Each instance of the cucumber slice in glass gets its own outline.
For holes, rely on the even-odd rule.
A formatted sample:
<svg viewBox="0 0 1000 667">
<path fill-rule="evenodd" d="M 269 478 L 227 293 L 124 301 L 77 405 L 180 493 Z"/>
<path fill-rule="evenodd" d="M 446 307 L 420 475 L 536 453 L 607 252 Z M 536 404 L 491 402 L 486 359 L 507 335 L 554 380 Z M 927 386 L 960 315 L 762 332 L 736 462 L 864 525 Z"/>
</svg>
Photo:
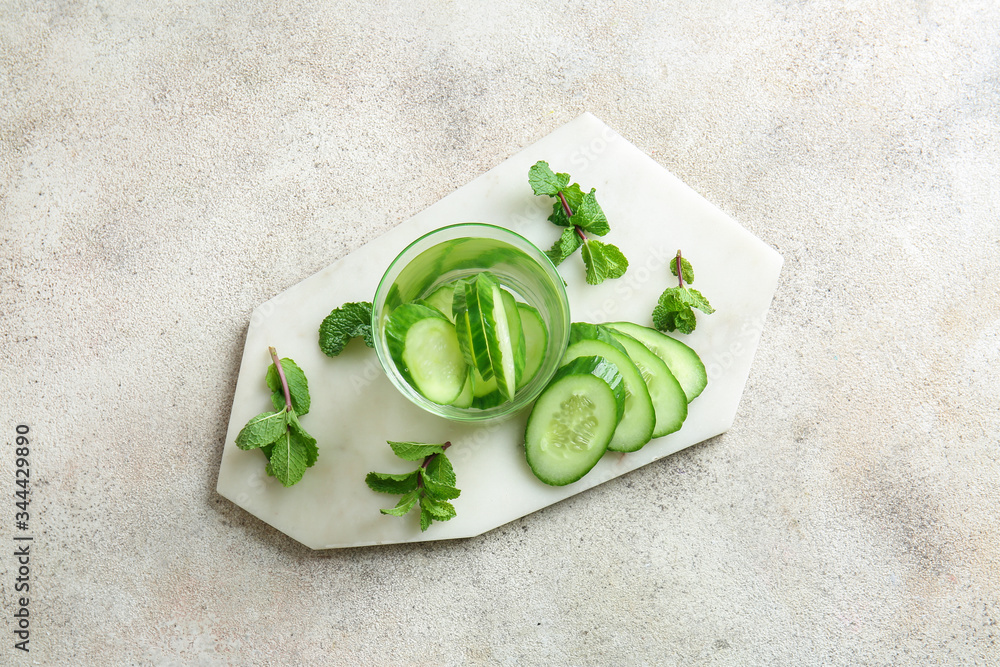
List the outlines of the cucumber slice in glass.
<svg viewBox="0 0 1000 667">
<path fill-rule="evenodd" d="M 476 368 L 484 380 L 488 380 L 494 377 L 494 365 L 491 360 L 488 341 L 495 336 L 495 323 L 493 319 L 493 286 L 497 281 L 489 274 L 484 272 L 465 282 L 464 307 L 464 323 L 459 323 L 458 331 L 463 341 L 463 349 L 470 364 Z M 463 316 L 458 312 L 462 302 L 456 297 L 456 314 L 459 321 Z"/>
<path fill-rule="evenodd" d="M 548 331 L 537 309 L 527 304 L 519 302 L 517 306 L 520 317 L 522 330 L 525 341 L 525 360 L 524 367 L 518 388 L 525 385 L 534 377 L 541 365 L 548 343 Z"/>
<path fill-rule="evenodd" d="M 482 272 L 465 282 L 463 295 L 457 292 L 453 302 L 459 340 L 467 362 L 476 369 L 483 380 L 496 379 L 496 390 L 508 400 L 513 398 L 518 380 L 522 376 L 525 362 L 526 349 L 519 311 L 513 295 L 502 287 L 495 277 L 488 272 Z"/>
<path fill-rule="evenodd" d="M 611 343 L 595 338 L 588 339 L 582 338 L 570 344 L 563 357 L 564 364 L 578 357 L 599 356 L 614 364 L 622 375 L 625 392 L 624 413 L 608 446 L 609 451 L 633 452 L 642 448 L 652 437 L 656 421 L 654 407 L 645 380 L 635 364 L 620 344 L 606 331 L 602 334 L 611 339 Z M 572 326 L 576 330 L 576 322 Z"/>
<path fill-rule="evenodd" d="M 440 311 L 453 322 L 455 322 L 455 316 L 453 310 L 453 303 L 456 286 L 456 282 L 451 282 L 440 287 L 422 300 L 425 304 Z"/>
<path fill-rule="evenodd" d="M 687 398 L 681 386 L 661 359 L 636 339 L 613 329 L 611 334 L 623 346 L 644 379 L 653 405 L 655 416 L 655 424 L 652 437 L 657 438 L 679 430 L 687 416 L 688 409 Z"/>
<path fill-rule="evenodd" d="M 525 343 L 519 314 L 514 297 L 496 283 L 493 287 L 493 301 L 494 305 L 493 318 L 495 341 L 490 339 L 490 353 L 494 374 L 497 379 L 498 390 L 509 399 L 514 395 L 525 364 Z"/>
<path fill-rule="evenodd" d="M 663 360 L 682 387 L 689 403 L 702 393 L 707 385 L 707 374 L 705 366 L 695 351 L 684 343 L 657 330 L 628 322 L 614 322 L 606 326 L 630 335 Z"/>
<path fill-rule="evenodd" d="M 491 394 L 497 393 L 497 387 L 496 376 L 492 377 L 488 380 L 483 379 L 476 368 L 472 366 L 473 382 L 473 393 L 474 397 L 482 397 Z"/>
<path fill-rule="evenodd" d="M 474 383 L 472 375 L 473 371 L 473 368 L 468 368 L 468 374 L 462 390 L 456 399 L 451 402 L 451 405 L 460 408 L 467 408 L 472 405 L 474 398 L 473 391 L 474 387 Z"/>
<path fill-rule="evenodd" d="M 537 400 L 528 419 L 525 435 L 525 448 L 527 463 L 535 475 L 544 483 L 555 486 L 561 486 L 577 481 L 593 468 L 607 450 L 618 423 L 618 416 L 625 399 L 621 375 L 614 365 L 599 357 L 582 357 L 573 360 L 559 370 Z"/>
<path fill-rule="evenodd" d="M 459 397 L 468 378 L 469 370 L 460 348 L 455 326 L 441 313 L 433 308 L 414 303 L 401 305 L 392 313 L 386 325 L 386 340 L 390 354 L 405 380 L 432 402 L 449 405 Z"/>
</svg>

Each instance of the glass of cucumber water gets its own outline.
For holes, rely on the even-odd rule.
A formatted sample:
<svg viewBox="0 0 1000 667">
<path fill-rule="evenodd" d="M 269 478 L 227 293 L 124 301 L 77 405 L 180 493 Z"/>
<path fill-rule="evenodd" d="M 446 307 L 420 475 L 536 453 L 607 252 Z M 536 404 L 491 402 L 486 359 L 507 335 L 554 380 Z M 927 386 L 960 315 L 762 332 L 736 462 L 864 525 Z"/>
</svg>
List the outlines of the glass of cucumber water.
<svg viewBox="0 0 1000 667">
<path fill-rule="evenodd" d="M 463 223 L 436 229 L 413 242 L 394 259 L 382 278 L 373 301 L 372 320 L 376 350 L 382 367 L 393 384 L 411 401 L 435 415 L 458 421 L 478 421 L 505 418 L 528 406 L 546 386 L 558 368 L 569 338 L 570 312 L 563 279 L 545 254 L 522 236 L 501 227 L 479 223 Z"/>
</svg>

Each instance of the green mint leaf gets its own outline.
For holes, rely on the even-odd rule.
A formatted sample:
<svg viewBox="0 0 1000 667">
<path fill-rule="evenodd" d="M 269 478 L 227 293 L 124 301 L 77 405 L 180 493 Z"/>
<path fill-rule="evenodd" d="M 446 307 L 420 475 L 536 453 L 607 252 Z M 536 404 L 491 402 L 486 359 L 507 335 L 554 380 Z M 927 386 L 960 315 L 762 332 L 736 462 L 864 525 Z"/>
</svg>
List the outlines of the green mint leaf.
<svg viewBox="0 0 1000 667">
<path fill-rule="evenodd" d="M 692 288 L 687 288 L 687 290 L 691 307 L 697 308 L 707 314 L 711 314 L 715 312 L 715 309 L 710 305 L 708 301 L 699 291 Z"/>
<path fill-rule="evenodd" d="M 689 334 L 693 332 L 697 324 L 696 316 L 692 309 L 688 308 L 674 314 L 674 323 L 678 331 L 685 334 Z"/>
<path fill-rule="evenodd" d="M 584 242 L 574 227 L 570 226 L 564 230 L 560 237 L 546 254 L 554 265 L 558 266 L 563 261 L 577 250 Z"/>
<path fill-rule="evenodd" d="M 628 261 L 617 247 L 611 244 L 606 244 L 596 240 L 590 239 L 583 244 L 583 257 L 586 267 L 586 283 L 596 285 L 607 279 L 614 279 L 623 276 L 628 267 Z"/>
<path fill-rule="evenodd" d="M 658 330 L 664 332 L 671 332 L 676 330 L 676 317 L 677 311 L 669 310 L 658 304 L 654 309 L 652 313 L 653 326 Z"/>
<path fill-rule="evenodd" d="M 438 484 L 449 486 L 455 486 L 456 482 L 456 477 L 451 463 L 447 456 L 442 453 L 430 460 L 424 468 L 426 476 Z"/>
<path fill-rule="evenodd" d="M 423 486 L 427 495 L 438 500 L 449 500 L 459 497 L 461 492 L 453 486 L 441 483 L 435 480 L 428 475 L 424 469 L 420 469 L 420 473 Z"/>
<path fill-rule="evenodd" d="M 685 283 L 694 283 L 694 274 L 692 264 L 685 258 L 681 256 L 681 264 L 682 278 Z M 677 276 L 677 265 L 676 258 L 672 258 L 669 263 L 672 275 Z"/>
<path fill-rule="evenodd" d="M 323 321 L 319 330 L 319 346 L 323 353 L 331 357 L 338 356 L 353 337 L 363 337 L 367 347 L 374 347 L 374 339 L 371 327 L 371 320 L 372 302 L 354 302 L 345 304 L 339 308 L 332 311 Z"/>
<path fill-rule="evenodd" d="M 557 174 L 552 171 L 547 162 L 543 161 L 539 161 L 529 169 L 528 179 L 533 191 L 535 195 L 544 195 L 557 196 L 560 191 L 568 185 L 570 178 L 568 174 L 561 173 Z"/>
<path fill-rule="evenodd" d="M 659 298 L 657 307 L 664 311 L 673 312 L 688 308 L 692 305 L 690 300 L 690 296 L 686 288 L 676 287 L 671 287 L 664 290 Z"/>
<path fill-rule="evenodd" d="M 420 499 L 420 504 L 421 510 L 429 513 L 434 520 L 442 521 L 446 521 L 456 516 L 456 512 L 453 506 L 445 500 L 436 500 L 424 494 Z"/>
<path fill-rule="evenodd" d="M 396 455 L 400 458 L 409 461 L 420 461 L 433 454 L 437 454 L 444 451 L 444 446 L 440 444 L 428 444 L 412 442 L 399 442 L 389 441 L 388 443 Z"/>
<path fill-rule="evenodd" d="M 300 441 L 305 449 L 306 459 L 306 467 L 312 467 L 318 459 L 318 449 L 316 439 L 306 432 L 301 425 L 295 412 L 289 413 L 289 428 L 295 431 Z"/>
<path fill-rule="evenodd" d="M 679 285 L 665 289 L 660 296 L 652 314 L 653 324 L 656 329 L 666 332 L 678 331 L 685 334 L 693 333 L 698 323 L 693 308 L 697 308 L 707 314 L 713 314 L 715 310 L 704 296 L 696 289 Z M 680 261 L 681 282 L 694 282 L 694 272 L 691 263 L 678 252 L 677 256 L 669 261 L 671 273 L 676 277 L 678 273 L 678 257 Z"/>
<path fill-rule="evenodd" d="M 275 442 L 286 431 L 287 423 L 287 414 L 283 406 L 279 411 L 262 413 L 251 419 L 243 428 L 235 439 L 235 443 L 241 450 L 249 450 L 265 446 Z"/>
<path fill-rule="evenodd" d="M 267 473 L 277 478 L 284 486 L 289 487 L 300 481 L 307 467 L 307 463 L 310 457 L 309 450 L 310 446 L 307 440 L 312 438 L 299 429 L 293 428 L 287 428 L 283 434 L 274 442 Z M 315 446 L 315 440 L 312 440 L 312 446 Z"/>
<path fill-rule="evenodd" d="M 395 508 L 379 510 L 384 514 L 403 516 L 418 502 L 420 507 L 420 523 L 422 531 L 426 530 L 434 520 L 446 521 L 456 515 L 454 507 L 448 501 L 458 497 L 461 493 L 455 486 L 455 475 L 451 464 L 443 452 L 451 443 L 433 444 L 388 441 L 388 443 L 399 457 L 411 461 L 423 461 L 417 469 L 408 473 L 385 473 L 371 472 L 366 476 L 365 483 L 375 492 L 404 494 Z"/>
<path fill-rule="evenodd" d="M 390 509 L 381 509 L 380 511 L 382 514 L 400 517 L 408 513 L 417 503 L 420 497 L 419 490 L 415 489 L 402 496 L 396 506 Z"/>
<path fill-rule="evenodd" d="M 596 190 L 592 189 L 589 193 L 585 194 L 577 207 L 573 209 L 574 213 L 569 222 L 596 236 L 605 236 L 610 230 L 609 223 L 603 211 L 596 198 Z"/>
<path fill-rule="evenodd" d="M 575 212 L 580 205 L 584 197 L 584 193 L 579 185 L 575 183 L 562 190 L 563 197 L 565 197 L 571 211 Z M 572 226 L 571 218 L 567 215 L 560 199 L 557 198 L 553 205 L 553 212 L 548 219 L 556 225 L 567 227 Z"/>
<path fill-rule="evenodd" d="M 311 402 L 306 376 L 293 360 L 288 358 L 282 358 L 280 362 L 288 385 L 293 409 L 299 416 L 305 415 L 309 411 Z M 276 410 L 284 410 L 286 406 L 284 393 L 276 366 L 272 363 L 269 367 L 265 378 L 266 384 L 272 391 L 272 403 Z"/>
<path fill-rule="evenodd" d="M 417 482 L 420 471 L 415 470 L 408 473 L 393 474 L 372 472 L 367 475 L 365 480 L 367 485 L 374 491 L 382 493 L 393 494 L 406 494 L 417 488 Z"/>
</svg>

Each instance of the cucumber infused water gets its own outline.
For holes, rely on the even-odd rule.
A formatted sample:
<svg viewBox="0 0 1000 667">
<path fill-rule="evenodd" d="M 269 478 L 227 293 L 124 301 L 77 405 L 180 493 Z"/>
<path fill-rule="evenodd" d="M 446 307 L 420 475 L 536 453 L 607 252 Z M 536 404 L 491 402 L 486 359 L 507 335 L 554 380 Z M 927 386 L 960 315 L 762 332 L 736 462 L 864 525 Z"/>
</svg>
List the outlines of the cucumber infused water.
<svg viewBox="0 0 1000 667">
<path fill-rule="evenodd" d="M 569 336 L 569 307 L 562 278 L 542 251 L 514 232 L 487 224 L 467 223 L 438 229 L 413 242 L 391 263 L 378 288 L 372 310 L 372 323 L 379 360 L 391 381 L 410 400 L 436 415 L 462 421 L 493 419 L 513 414 L 533 401 L 557 371 Z"/>
</svg>

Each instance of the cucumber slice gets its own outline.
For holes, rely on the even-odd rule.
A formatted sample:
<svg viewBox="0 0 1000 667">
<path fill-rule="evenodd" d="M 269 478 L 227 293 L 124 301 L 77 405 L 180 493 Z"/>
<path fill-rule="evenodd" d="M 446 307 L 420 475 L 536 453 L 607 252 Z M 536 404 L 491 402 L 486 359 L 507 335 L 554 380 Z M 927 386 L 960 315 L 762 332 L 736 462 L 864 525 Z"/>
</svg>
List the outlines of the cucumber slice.
<svg viewBox="0 0 1000 667">
<path fill-rule="evenodd" d="M 653 405 L 655 416 L 655 424 L 652 437 L 657 438 L 679 430 L 687 416 L 688 408 L 687 398 L 681 386 L 665 363 L 656 355 L 636 339 L 616 330 L 611 330 L 612 335 L 625 349 L 645 381 Z"/>
<path fill-rule="evenodd" d="M 425 304 L 440 311 L 453 322 L 455 322 L 455 316 L 453 310 L 453 303 L 456 286 L 456 282 L 451 282 L 440 287 L 422 300 Z"/>
<path fill-rule="evenodd" d="M 514 395 L 525 364 L 526 348 L 518 308 L 513 295 L 501 287 L 495 276 L 488 272 L 482 272 L 466 282 L 463 295 L 456 294 L 453 307 L 457 320 L 457 333 L 467 362 L 475 368 L 484 380 L 496 379 L 496 388 L 508 401 Z"/>
<path fill-rule="evenodd" d="M 705 366 L 695 351 L 680 341 L 654 329 L 628 322 L 609 323 L 607 326 L 631 336 L 640 342 L 664 361 L 682 387 L 689 403 L 702 393 L 707 385 L 707 374 Z"/>
<path fill-rule="evenodd" d="M 491 286 L 493 293 L 493 305 L 492 322 L 487 321 L 486 328 L 492 323 L 493 327 L 493 336 L 487 338 L 494 375 L 497 380 L 497 386 L 500 393 L 509 399 L 513 398 L 519 378 L 523 371 L 525 352 L 525 344 L 515 300 L 511 294 L 505 290 L 494 280 Z"/>
<path fill-rule="evenodd" d="M 624 402 L 621 373 L 611 364 L 600 357 L 582 357 L 573 360 L 559 370 L 537 400 L 528 419 L 525 435 L 525 448 L 527 463 L 535 475 L 544 483 L 555 486 L 561 486 L 577 481 L 593 468 L 604 454 L 617 426 L 620 407 Z M 617 393 L 613 388 L 614 384 L 620 389 Z"/>
<path fill-rule="evenodd" d="M 527 304 L 518 302 L 517 307 L 520 317 L 522 329 L 525 341 L 525 362 L 519 387 L 526 385 L 535 375 L 541 366 L 548 343 L 548 331 L 537 309 Z"/>
<path fill-rule="evenodd" d="M 463 408 L 467 408 L 472 405 L 474 398 L 473 390 L 474 386 L 473 376 L 473 368 L 468 368 L 468 374 L 462 390 L 456 399 L 451 403 L 454 407 Z"/>
<path fill-rule="evenodd" d="M 495 324 L 493 320 L 493 285 L 497 281 L 489 274 L 484 272 L 464 283 L 465 292 L 463 297 L 456 297 L 455 306 L 457 329 L 467 363 L 477 369 L 483 379 L 490 380 L 494 375 L 494 367 L 490 357 L 488 340 L 494 336 Z"/>
<path fill-rule="evenodd" d="M 469 374 L 458 340 L 455 326 L 441 313 L 436 309 L 410 302 L 399 307 L 391 314 L 386 325 L 386 339 L 390 354 L 406 381 L 429 400 L 441 404 L 449 404 L 456 400 L 462 392 Z"/>
<path fill-rule="evenodd" d="M 483 410 L 495 407 L 503 403 L 507 400 L 499 391 L 495 390 L 491 393 L 489 393 L 482 396 L 475 396 L 472 401 L 471 407 Z"/>
<path fill-rule="evenodd" d="M 570 329 L 570 334 L 568 345 L 571 345 L 582 340 L 597 340 L 608 344 L 624 352 L 624 348 L 617 342 L 612 333 L 606 326 L 582 322 L 572 322 Z"/>
<path fill-rule="evenodd" d="M 640 449 L 651 440 L 656 422 L 654 407 L 646 384 L 642 375 L 622 346 L 606 331 L 596 331 L 581 328 L 576 334 L 591 331 L 596 335 L 606 336 L 611 342 L 607 342 L 593 338 L 579 338 L 568 347 L 563 358 L 564 364 L 578 357 L 593 356 L 601 356 L 616 366 L 622 376 L 625 391 L 624 412 L 608 446 L 608 451 L 633 452 Z M 578 324 L 574 323 L 571 330 L 571 342 Z"/>
<path fill-rule="evenodd" d="M 473 380 L 473 393 L 474 397 L 480 397 L 495 393 L 497 392 L 497 387 L 496 376 L 492 377 L 488 380 L 483 379 L 476 368 L 472 366 Z"/>
</svg>

